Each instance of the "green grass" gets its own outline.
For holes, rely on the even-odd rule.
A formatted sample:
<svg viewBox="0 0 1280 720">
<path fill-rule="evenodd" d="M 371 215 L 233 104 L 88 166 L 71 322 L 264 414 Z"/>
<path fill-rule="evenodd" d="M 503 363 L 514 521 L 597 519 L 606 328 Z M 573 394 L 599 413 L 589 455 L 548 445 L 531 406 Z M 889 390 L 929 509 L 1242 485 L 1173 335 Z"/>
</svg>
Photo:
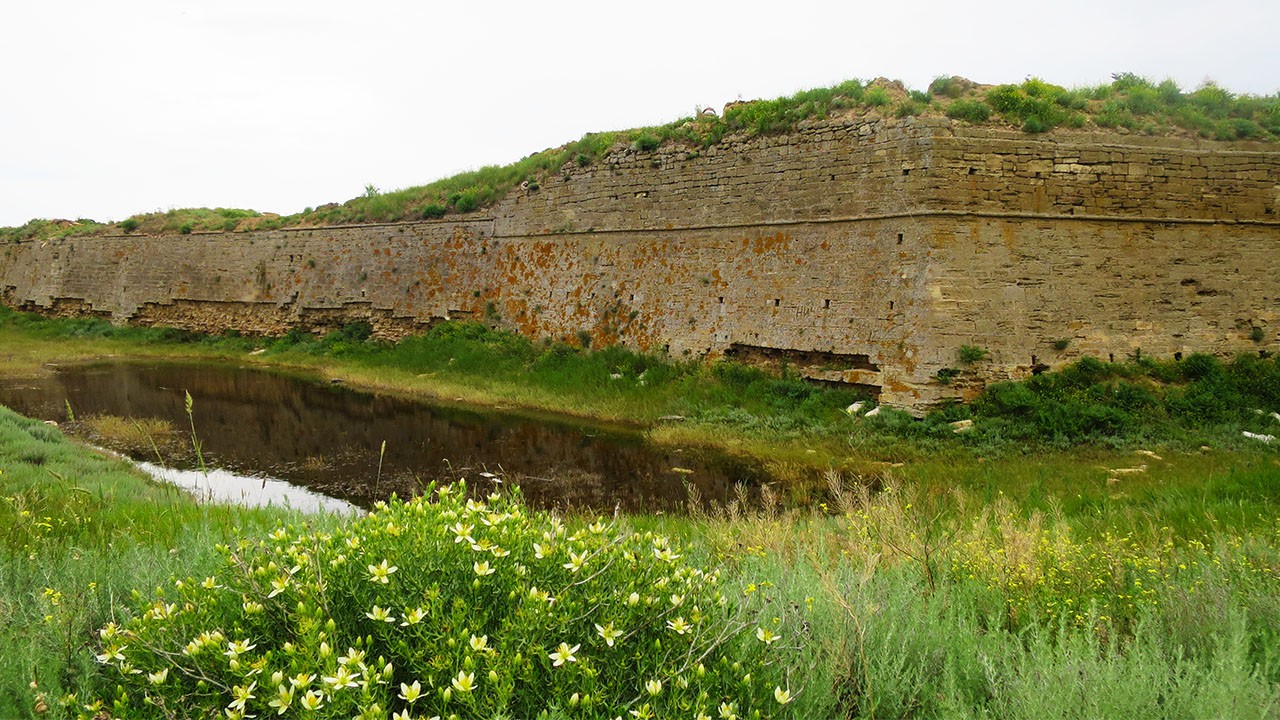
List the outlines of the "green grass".
<svg viewBox="0 0 1280 720">
<path fill-rule="evenodd" d="M 1197 453 L 1202 445 L 1234 451 L 1276 453 L 1241 433 L 1275 434 L 1275 421 L 1265 413 L 1280 411 L 1280 359 L 1244 355 L 1225 362 L 1203 354 L 1177 360 L 1139 359 L 1109 364 L 1090 358 L 1020 382 L 991 384 L 974 403 L 939 406 L 922 420 L 885 407 L 876 418 L 851 417 L 843 410 L 861 397 L 856 390 L 819 387 L 784 371 L 781 376 L 729 361 L 709 364 L 638 353 L 617 347 L 593 348 L 534 340 L 474 323 L 446 323 L 393 344 L 373 340 L 369 324 L 356 323 L 320 337 L 300 330 L 279 338 L 207 336 L 161 328 L 116 327 L 98 319 L 47 319 L 0 308 L 0 370 L 31 372 L 51 358 L 178 354 L 309 370 L 372 389 L 406 395 L 558 413 L 641 427 L 657 442 L 715 446 L 760 461 L 801 497 L 822 493 L 816 478 L 826 468 L 867 474 L 880 462 L 915 461 L 925 456 L 956 458 L 958 467 L 971 467 L 976 460 L 1012 460 L 1034 453 L 1088 450 L 1124 463 L 1136 449 Z M 950 423 L 967 419 L 975 423 L 969 432 L 957 434 Z M 982 349 L 970 348 L 963 358 L 977 365 Z M 670 415 L 684 418 L 676 423 L 659 420 Z"/>
<path fill-rule="evenodd" d="M 1009 467 L 992 467 L 987 487 L 938 487 L 925 482 L 892 483 L 878 490 L 834 476 L 831 503 L 808 511 L 733 507 L 689 516 L 634 516 L 608 522 L 600 552 L 623 553 L 657 534 L 669 535 L 682 563 L 717 571 L 703 595 L 724 590 L 765 613 L 744 629 L 744 650 L 752 647 L 755 623 L 766 623 L 789 659 L 756 679 L 791 690 L 795 698 L 784 707 L 754 695 L 770 717 L 1274 718 L 1280 704 L 1280 529 L 1275 520 L 1277 486 L 1262 477 L 1263 460 L 1239 473 L 1221 473 L 1204 496 L 1248 494 L 1268 513 L 1247 526 L 1209 512 L 1196 532 L 1134 533 L 1123 515 L 1104 516 L 1095 527 L 1066 501 L 1078 479 L 1064 456 L 1044 466 L 1041 477 L 1003 478 Z M 122 687 L 129 687 L 128 718 L 150 711 L 135 701 L 150 683 L 94 661 L 113 644 L 95 631 L 113 622 L 140 634 L 123 642 L 126 657 L 146 664 L 190 641 L 210 618 L 235 640 L 243 634 L 271 666 L 287 667 L 286 676 L 333 674 L 326 662 L 356 643 L 396 658 L 389 698 L 402 682 L 433 677 L 429 670 L 405 674 L 416 662 L 466 662 L 434 631 L 412 642 L 363 618 L 363 602 L 405 611 L 388 593 L 418 595 L 420 581 L 473 582 L 470 552 L 427 511 L 397 506 L 370 520 L 301 517 L 284 512 L 201 505 L 63 440 L 58 429 L 0 411 L 0 717 L 87 717 L 97 698 L 110 711 Z M 608 717 L 601 703 L 570 705 L 588 666 L 606 668 L 606 647 L 583 636 L 574 666 L 563 676 L 537 653 L 527 668 L 502 653 L 549 629 L 518 616 L 490 627 L 491 613 L 454 602 L 446 624 L 465 637 L 482 629 L 500 653 L 476 678 L 547 672 L 545 682 L 517 685 L 509 702 L 492 693 L 448 706 L 461 717 L 489 717 L 503 702 L 546 717 Z M 1201 473 L 1209 477 L 1219 459 L 1172 465 L 1185 479 L 1154 469 L 1134 506 L 1178 505 L 1190 515 L 1205 512 L 1200 494 L 1164 492 Z M 296 572 L 287 594 L 268 596 L 269 580 L 302 557 L 355 553 L 364 554 L 350 571 Z M 628 662 L 663 677 L 666 697 L 676 702 L 674 657 L 655 647 L 627 655 Z M 341 623 L 308 625 L 312 583 Z M 200 594 L 203 577 L 235 590 L 226 602 L 182 604 Z M 154 617 L 157 597 L 171 604 L 185 630 L 169 637 Z M 525 562 L 535 563 L 528 539 L 502 530 L 503 544 Z M 181 702 L 227 705 L 233 696 L 213 685 Z M 260 594 L 268 623 L 242 613 L 241 594 Z M 348 624 L 371 640 L 343 639 L 330 656 L 317 649 L 322 636 L 338 642 Z M 665 627 L 672 613 L 647 628 L 667 647 L 681 638 Z M 590 517 L 568 518 L 566 532 L 594 538 Z M 223 646 L 208 654 L 210 679 L 227 672 Z M 589 593 L 570 599 L 566 618 L 593 611 Z M 392 559 L 388 586 L 372 581 L 378 558 Z M 259 705 L 276 695 L 268 672 L 260 677 Z M 440 531 L 445 550 L 415 559 Z M 456 666 L 434 679 L 447 688 Z M 638 683 L 610 670 L 608 682 Z M 613 584 L 636 582 L 623 568 Z M 609 703 L 644 695 L 637 687 Z M 989 490 L 1022 485 L 1020 495 Z M 305 651 L 282 652 L 286 640 Z M 329 698 L 331 712 L 347 708 Z"/>
<path fill-rule="evenodd" d="M 181 491 L 149 481 L 119 461 L 104 459 L 66 441 L 57 428 L 21 417 L 0 406 L 0 717 L 34 717 L 38 694 L 58 717 L 66 715 L 57 700 L 70 693 L 88 693 L 98 681 L 98 668 L 92 653 L 97 628 L 122 614 L 122 603 L 135 590 L 147 590 L 167 583 L 171 575 L 203 572 L 220 562 L 214 548 L 241 533 L 255 533 L 296 516 L 291 512 L 198 505 Z"/>
<path fill-rule="evenodd" d="M 1241 429 L 1265 430 L 1270 419 L 1252 412 L 1279 403 L 1276 362 L 1244 357 L 1225 363 L 1206 356 L 1112 364 L 1088 360 L 1019 384 L 995 386 L 974 405 L 947 407 L 920 422 L 887 410 L 872 419 L 847 417 L 842 408 L 850 396 L 732 363 L 706 366 L 609 349 L 546 345 L 473 324 L 450 324 L 394 345 L 372 342 L 368 326 L 354 325 L 319 338 L 300 332 L 281 339 L 212 338 L 157 329 L 115 328 L 99 321 L 42 319 L 5 311 L 0 321 L 0 369 L 28 372 L 46 358 L 139 353 L 244 359 L 253 347 L 268 350 L 256 359 L 410 391 L 463 389 L 487 398 L 643 421 L 677 410 L 690 420 L 658 427 L 683 439 L 702 437 L 765 459 L 781 473 L 838 458 L 850 471 L 814 492 L 808 510 L 732 507 L 684 517 L 623 517 L 620 530 L 674 535 L 691 564 L 718 569 L 723 592 L 770 598 L 793 672 L 772 680 L 796 692 L 779 717 L 1206 717 L 1271 717 L 1280 704 L 1280 537 L 1280 452 L 1239 438 Z M 113 703 L 119 676 L 93 660 L 104 646 L 95 629 L 142 616 L 175 577 L 201 578 L 228 572 L 217 546 L 241 535 L 275 553 L 271 532 L 280 525 L 331 533 L 349 532 L 350 519 L 300 517 L 279 511 L 204 506 L 64 441 L 58 429 L 0 411 L 0 717 L 72 717 L 95 697 Z M 520 708 L 567 707 L 569 688 L 539 683 Z M 356 582 L 327 601 L 346 605 L 373 586 Z M 261 627 L 251 640 L 277 648 L 289 637 Z M 379 552 L 409 553 L 379 529 Z M 948 423 L 962 417 L 976 420 L 973 432 L 957 435 Z M 570 529 L 583 529 L 590 518 L 570 518 Z M 793 496 L 785 484 L 765 496 Z M 289 672 L 309 672 L 303 658 Z M 1108 422 L 1078 424 L 1083 415 Z"/>
<path fill-rule="evenodd" d="M 1189 92 L 1170 80 L 1155 82 L 1130 73 L 1116 73 L 1111 83 L 1087 88 L 1065 88 L 1033 77 L 1020 84 L 981 86 L 956 78 L 938 77 L 926 92 L 907 88 L 900 83 L 865 83 L 855 78 L 830 87 L 805 90 L 786 97 L 730 104 L 722 114 L 702 113 L 658 126 L 588 134 L 563 146 L 534 153 L 508 165 L 484 167 L 423 185 L 384 193 L 370 184 L 362 196 L 284 216 L 250 210 L 195 208 L 137 214 L 117 223 L 34 219 L 17 228 L 0 228 L 0 243 L 91 234 L 121 233 L 178 234 L 435 219 L 490 207 L 513 191 L 536 192 L 543 181 L 566 167 L 589 168 L 610 153 L 625 149 L 644 154 L 672 147 L 690 157 L 728 138 L 793 132 L 800 123 L 850 113 L 903 117 L 915 115 L 943 115 L 977 125 L 993 124 L 1018 128 L 1028 133 L 1043 133 L 1055 128 L 1121 130 L 1152 135 L 1186 135 L 1224 141 L 1275 141 L 1280 135 L 1280 96 L 1237 95 L 1209 82 Z"/>
</svg>

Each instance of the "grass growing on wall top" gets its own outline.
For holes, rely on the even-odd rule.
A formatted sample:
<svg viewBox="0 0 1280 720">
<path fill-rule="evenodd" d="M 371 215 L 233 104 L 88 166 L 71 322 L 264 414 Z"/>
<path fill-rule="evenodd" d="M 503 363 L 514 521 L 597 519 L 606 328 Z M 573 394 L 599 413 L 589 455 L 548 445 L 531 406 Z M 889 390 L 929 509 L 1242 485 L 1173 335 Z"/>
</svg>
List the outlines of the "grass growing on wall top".
<svg viewBox="0 0 1280 720">
<path fill-rule="evenodd" d="M 0 228 L 0 242 L 112 233 L 177 234 L 436 219 L 451 214 L 464 214 L 493 205 L 519 186 L 532 193 L 551 175 L 595 164 L 614 152 L 648 153 L 667 147 L 679 148 L 690 158 L 728 138 L 793 132 L 802 122 L 851 115 L 898 117 L 941 115 L 972 124 L 1013 127 L 1032 134 L 1063 128 L 1190 136 L 1223 141 L 1276 141 L 1280 136 L 1280 96 L 1237 95 L 1209 81 L 1194 90 L 1185 90 L 1171 80 L 1153 81 L 1131 73 L 1116 73 L 1109 84 L 1069 89 L 1034 77 L 1019 84 L 980 85 L 958 77 L 939 76 L 926 91 L 908 89 L 899 81 L 853 79 L 830 87 L 805 90 L 780 98 L 731 103 L 720 113 L 702 111 L 664 125 L 590 134 L 562 146 L 538 152 L 504 166 L 487 166 L 420 186 L 384 192 L 370 184 L 361 196 L 286 216 L 249 210 L 197 208 L 138 214 L 116 223 L 35 219 L 18 228 Z"/>
</svg>

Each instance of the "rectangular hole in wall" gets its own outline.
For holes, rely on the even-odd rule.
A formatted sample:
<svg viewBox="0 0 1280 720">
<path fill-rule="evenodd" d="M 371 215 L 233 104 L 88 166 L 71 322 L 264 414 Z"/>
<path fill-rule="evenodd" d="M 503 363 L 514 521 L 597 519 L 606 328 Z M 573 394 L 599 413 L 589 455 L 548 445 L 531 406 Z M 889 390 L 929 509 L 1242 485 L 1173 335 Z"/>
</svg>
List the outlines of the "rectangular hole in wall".
<svg viewBox="0 0 1280 720">
<path fill-rule="evenodd" d="M 889 309 L 892 310 L 894 309 L 895 305 L 894 301 L 890 301 L 889 304 Z"/>
<path fill-rule="evenodd" d="M 904 241 L 904 233 L 898 233 L 897 236 L 897 244 L 901 245 Z"/>
<path fill-rule="evenodd" d="M 829 299 L 825 299 L 824 302 L 824 309 L 829 309 L 831 301 Z"/>
<path fill-rule="evenodd" d="M 902 171 L 902 175 L 904 176 L 908 176 L 910 172 L 910 169 L 905 169 L 905 167 Z"/>
<path fill-rule="evenodd" d="M 969 168 L 968 169 L 968 174 L 971 175 L 975 175 L 977 172 L 977 168 L 971 167 Z"/>
<path fill-rule="evenodd" d="M 776 307 L 780 306 L 780 299 L 774 299 L 772 304 Z"/>
<path fill-rule="evenodd" d="M 718 302 L 719 304 L 723 304 L 724 302 L 724 298 L 725 297 L 722 296 L 718 297 Z"/>
</svg>

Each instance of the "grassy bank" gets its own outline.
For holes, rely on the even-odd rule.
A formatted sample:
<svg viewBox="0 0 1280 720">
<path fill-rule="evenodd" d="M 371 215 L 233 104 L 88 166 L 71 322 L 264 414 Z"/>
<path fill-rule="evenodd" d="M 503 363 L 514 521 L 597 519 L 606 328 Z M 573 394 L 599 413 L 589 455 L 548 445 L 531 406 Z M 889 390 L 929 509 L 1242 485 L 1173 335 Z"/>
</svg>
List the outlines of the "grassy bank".
<svg viewBox="0 0 1280 720">
<path fill-rule="evenodd" d="M 1278 434 L 1280 423 L 1271 413 L 1280 412 L 1280 359 L 1243 356 L 1225 362 L 1203 354 L 1168 361 L 1142 357 L 1111 364 L 1090 358 L 1022 382 L 991 385 L 975 403 L 940 407 L 921 420 L 885 407 L 873 418 L 845 410 L 862 397 L 856 391 L 815 386 L 785 372 L 779 376 L 739 364 L 688 362 L 611 347 L 595 350 L 558 343 L 542 343 L 477 324 L 451 322 L 393 344 L 372 340 L 368 325 L 355 324 L 321 337 L 300 331 L 278 338 L 206 336 L 163 328 L 118 328 L 94 319 L 48 319 L 0 308 L 0 374 L 41 373 L 41 364 L 109 357 L 159 357 L 236 362 L 313 373 L 368 389 L 435 401 L 569 415 L 642 430 L 653 441 L 669 445 L 714 447 L 759 464 L 781 484 L 785 496 L 796 503 L 818 502 L 827 490 L 821 476 L 829 470 L 874 481 L 897 480 L 940 489 L 959 486 L 986 493 L 1023 494 L 1050 484 L 1063 497 L 1078 495 L 1068 508 L 1126 508 L 1133 497 L 1169 489 L 1194 488 L 1236 517 L 1258 511 L 1240 487 L 1252 484 L 1250 473 L 1266 474 L 1278 448 L 1245 436 Z M 960 434 L 952 424 L 970 420 L 973 426 Z"/>
<path fill-rule="evenodd" d="M 1194 532 L 1175 526 L 1134 533 L 1138 516 L 1097 516 L 1069 507 L 1070 487 L 1039 482 L 1038 498 L 905 483 L 877 489 L 831 474 L 830 502 L 811 510 L 725 510 L 686 517 L 553 518 L 502 498 L 466 502 L 460 494 L 385 507 L 366 518 L 305 518 L 279 511 L 203 506 L 65 441 L 57 429 L 0 410 L 0 715 L 6 717 L 199 717 L 241 713 L 289 717 L 583 717 L 647 716 L 1011 718 L 1266 718 L 1280 715 L 1280 542 L 1274 477 L 1246 489 L 1267 515 L 1247 525 L 1206 512 L 1196 493 L 1152 493 L 1140 506 L 1167 504 L 1202 517 Z"/>
<path fill-rule="evenodd" d="M 253 534 L 293 517 L 287 512 L 198 505 L 181 491 L 147 481 L 122 462 L 102 458 L 66 441 L 57 428 L 23 418 L 0 406 L 0 717 L 36 717 L 38 705 L 50 706 L 53 716 L 75 716 L 76 708 L 58 709 L 58 699 L 73 693 L 84 697 L 96 684 L 99 671 L 92 655 L 97 628 L 120 616 L 133 590 L 149 590 L 167 583 L 171 575 L 203 572 L 219 562 L 214 547 L 242 532 Z"/>
</svg>

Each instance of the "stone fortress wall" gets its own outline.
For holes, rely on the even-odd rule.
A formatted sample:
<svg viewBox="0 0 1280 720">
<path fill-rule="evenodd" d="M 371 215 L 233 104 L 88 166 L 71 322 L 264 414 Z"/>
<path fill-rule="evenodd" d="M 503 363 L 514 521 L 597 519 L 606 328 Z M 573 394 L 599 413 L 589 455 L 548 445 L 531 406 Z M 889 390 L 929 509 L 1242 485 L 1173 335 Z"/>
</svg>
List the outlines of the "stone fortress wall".
<svg viewBox="0 0 1280 720">
<path fill-rule="evenodd" d="M 725 354 L 756 362 L 783 363 L 817 380 L 863 385 L 887 404 L 916 409 L 995 379 L 1018 377 L 1086 355 L 1120 359 L 1139 350 L 1147 355 L 1280 351 L 1280 146 L 1058 131 L 1041 135 L 969 126 L 941 118 L 861 119 L 812 122 L 787 135 L 732 139 L 707 149 L 669 146 L 646 152 L 621 148 L 585 168 L 572 165 L 484 211 L 425 222 L 160 237 L 114 236 L 17 243 L 0 249 L 0 302 L 54 314 L 97 314 L 117 321 L 276 335 L 301 324 L 318 330 L 367 319 L 382 337 L 398 337 L 444 320 L 474 319 L 534 336 L 612 343 L 681 355 Z M 957 357 L 962 344 L 984 349 L 990 357 L 966 366 Z M 962 371 L 951 384 L 936 381 L 945 370 Z"/>
</svg>

